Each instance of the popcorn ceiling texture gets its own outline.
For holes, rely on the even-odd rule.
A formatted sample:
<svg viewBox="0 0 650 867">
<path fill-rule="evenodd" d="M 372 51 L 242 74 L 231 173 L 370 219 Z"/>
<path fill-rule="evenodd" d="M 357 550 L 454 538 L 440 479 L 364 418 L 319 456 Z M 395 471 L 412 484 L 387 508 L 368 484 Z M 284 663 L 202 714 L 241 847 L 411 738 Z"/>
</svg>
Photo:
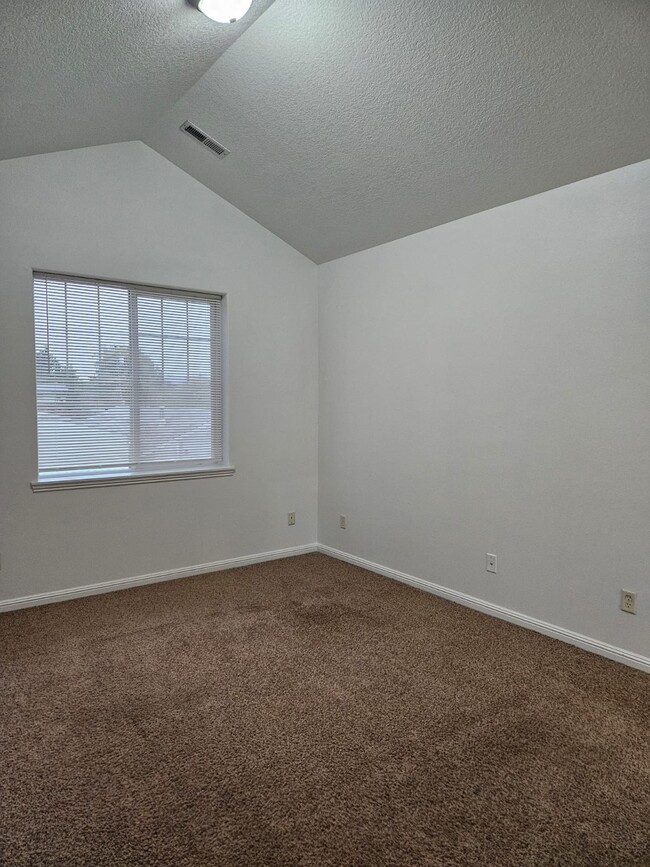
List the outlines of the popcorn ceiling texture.
<svg viewBox="0 0 650 867">
<path fill-rule="evenodd" d="M 144 141 L 318 263 L 650 157 L 650 3 L 646 0 L 411 0 L 399 4 L 391 0 L 278 0 L 149 131 Z M 221 164 L 175 130 L 188 116 L 233 151 Z"/>
<path fill-rule="evenodd" d="M 313 555 L 0 615 L 0 863 L 8 865 L 131 865 L 135 867 L 369 865 L 460 867 L 642 867 L 650 855 L 649 681 L 647 675 L 329 558 Z"/>
<path fill-rule="evenodd" d="M 250 14 L 234 26 L 220 27 L 193 8 L 187 0 L 112 0 L 101 2 L 70 0 L 38 0 L 26 3 L 6 1 L 0 7 L 0 159 L 142 138 L 147 127 L 195 82 L 273 0 L 255 0 Z"/>
<path fill-rule="evenodd" d="M 650 4 L 645 0 L 412 0 L 400 4 L 392 0 L 254 0 L 251 13 L 235 26 L 214 25 L 185 0 L 115 0 L 109 3 L 40 2 L 3 4 L 0 14 L 0 98 L 2 105 L 1 158 L 140 138 L 317 263 L 650 157 Z M 188 118 L 233 151 L 222 162 L 178 131 Z"/>
</svg>

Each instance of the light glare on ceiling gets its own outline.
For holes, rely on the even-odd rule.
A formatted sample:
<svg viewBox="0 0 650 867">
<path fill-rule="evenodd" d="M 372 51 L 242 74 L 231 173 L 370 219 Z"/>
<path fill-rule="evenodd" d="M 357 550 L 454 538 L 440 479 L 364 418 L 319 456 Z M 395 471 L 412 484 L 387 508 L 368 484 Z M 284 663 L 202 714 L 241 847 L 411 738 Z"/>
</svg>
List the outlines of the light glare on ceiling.
<svg viewBox="0 0 650 867">
<path fill-rule="evenodd" d="M 212 20 L 221 23 L 233 23 L 244 16 L 251 6 L 252 0 L 199 0 L 198 6 L 199 10 Z"/>
</svg>

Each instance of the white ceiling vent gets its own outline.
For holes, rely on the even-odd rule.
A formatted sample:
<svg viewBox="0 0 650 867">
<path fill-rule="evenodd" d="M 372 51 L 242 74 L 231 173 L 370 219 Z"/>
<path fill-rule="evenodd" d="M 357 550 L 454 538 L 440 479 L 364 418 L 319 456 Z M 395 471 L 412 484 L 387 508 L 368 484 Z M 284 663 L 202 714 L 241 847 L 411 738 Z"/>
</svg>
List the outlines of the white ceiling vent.
<svg viewBox="0 0 650 867">
<path fill-rule="evenodd" d="M 181 125 L 180 129 L 206 147 L 215 153 L 218 157 L 222 159 L 228 155 L 230 151 L 187 120 Z"/>
</svg>

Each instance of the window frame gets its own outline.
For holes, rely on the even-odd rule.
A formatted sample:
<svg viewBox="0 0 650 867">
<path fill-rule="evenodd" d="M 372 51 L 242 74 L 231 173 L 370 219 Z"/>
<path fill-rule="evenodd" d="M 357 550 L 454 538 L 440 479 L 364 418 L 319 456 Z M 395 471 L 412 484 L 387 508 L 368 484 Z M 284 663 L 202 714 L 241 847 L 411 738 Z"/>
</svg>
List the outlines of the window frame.
<svg viewBox="0 0 650 867">
<path fill-rule="evenodd" d="M 36 388 L 36 369 L 34 377 L 36 421 L 36 480 L 29 483 L 33 492 L 139 484 L 234 475 L 235 469 L 229 462 L 228 420 L 229 416 L 228 367 L 228 294 L 149 284 L 34 268 L 32 272 L 32 337 L 35 359 L 36 355 L 36 338 L 34 300 L 34 284 L 37 278 L 53 278 L 58 280 L 81 281 L 87 280 L 128 290 L 129 320 L 129 339 L 132 352 L 138 350 L 137 319 L 137 299 L 147 294 L 157 298 L 177 296 L 186 299 L 197 299 L 212 302 L 218 298 L 221 304 L 220 341 L 220 353 L 212 352 L 211 373 L 214 382 L 217 378 L 217 369 L 221 368 L 221 395 L 214 386 L 211 390 L 211 431 L 213 454 L 217 451 L 218 425 L 213 422 L 218 416 L 221 427 L 221 463 L 206 459 L 202 460 L 146 462 L 147 469 L 142 469 L 145 464 L 134 461 L 123 467 L 98 468 L 76 467 L 63 471 L 40 471 L 38 463 L 38 398 Z M 210 304 L 210 346 L 215 346 L 216 308 Z M 133 378 L 132 393 L 136 397 L 132 406 L 136 416 L 140 409 L 137 399 L 137 377 Z M 139 438 L 138 422 L 132 416 L 132 430 L 138 430 L 134 437 Z"/>
</svg>

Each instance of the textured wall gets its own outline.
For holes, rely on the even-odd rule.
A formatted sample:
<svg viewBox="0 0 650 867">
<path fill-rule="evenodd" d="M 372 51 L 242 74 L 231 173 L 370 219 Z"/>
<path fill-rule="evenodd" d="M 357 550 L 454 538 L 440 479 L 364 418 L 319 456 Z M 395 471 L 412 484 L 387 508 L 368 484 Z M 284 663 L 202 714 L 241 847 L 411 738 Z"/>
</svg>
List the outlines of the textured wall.
<svg viewBox="0 0 650 867">
<path fill-rule="evenodd" d="M 136 142 L 15 160 L 0 164 L 0 553 L 0 600 L 309 543 L 316 537 L 317 405 L 316 266 L 145 146 Z M 233 477 L 35 494 L 29 485 L 36 475 L 36 435 L 31 268 L 228 293 L 231 403 L 230 422 L 231 459 L 237 470 Z M 297 511 L 297 526 L 287 527 L 287 511 Z"/>
<path fill-rule="evenodd" d="M 650 387 L 650 259 L 650 160 L 326 264 L 320 268 L 320 395 L 319 542 L 641 654 L 650 653 Z M 639 592 L 636 618 L 617 610 L 620 587 Z M 485 572 L 485 552 L 498 553 L 499 575 Z M 338 514 L 347 515 L 347 531 L 338 529 Z"/>
</svg>

